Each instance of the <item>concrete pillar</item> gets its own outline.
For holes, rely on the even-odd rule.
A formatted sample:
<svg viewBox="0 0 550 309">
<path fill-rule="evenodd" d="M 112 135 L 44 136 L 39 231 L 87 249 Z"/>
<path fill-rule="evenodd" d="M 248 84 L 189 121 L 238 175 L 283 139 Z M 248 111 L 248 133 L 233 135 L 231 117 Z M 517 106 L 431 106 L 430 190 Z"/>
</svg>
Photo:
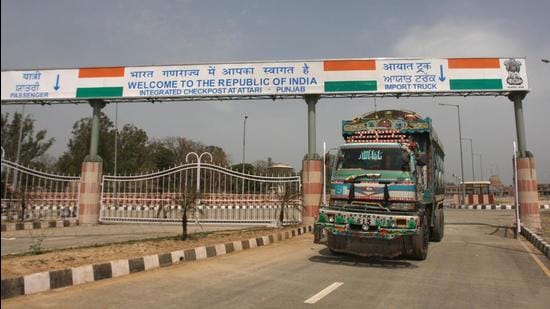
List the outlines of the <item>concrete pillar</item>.
<svg viewBox="0 0 550 309">
<path fill-rule="evenodd" d="M 321 201 L 323 184 L 322 175 L 323 164 L 322 160 L 306 160 L 308 159 L 302 161 L 302 165 L 303 204 L 304 208 L 303 217 L 303 224 L 313 224 L 318 215 L 319 208 Z"/>
<path fill-rule="evenodd" d="M 304 97 L 308 107 L 308 152 L 302 163 L 303 204 L 304 208 L 303 213 L 303 224 L 313 224 L 318 214 L 318 210 L 321 202 L 322 192 L 322 173 L 323 163 L 320 157 L 316 152 L 316 106 L 315 106 L 319 99 L 319 95 L 305 95 Z"/>
<path fill-rule="evenodd" d="M 92 123 L 89 155 L 87 156 L 82 164 L 80 185 L 79 206 L 79 224 L 95 224 L 99 223 L 101 196 L 102 168 L 102 159 L 98 154 L 99 137 L 100 127 L 100 117 L 101 109 L 105 106 L 105 102 L 101 100 L 91 100 L 90 103 L 93 109 Z"/>
<path fill-rule="evenodd" d="M 540 235 L 542 232 L 537 186 L 536 165 L 534 157 L 526 157 L 524 158 L 518 158 L 517 161 L 518 167 L 517 171 L 518 183 L 518 195 L 520 207 L 520 218 L 521 224 L 525 226 L 535 233 Z"/>
<path fill-rule="evenodd" d="M 83 162 L 82 164 L 80 185 L 79 206 L 79 224 L 95 224 L 99 223 L 99 219 L 101 191 L 102 167 L 102 162 Z"/>
<path fill-rule="evenodd" d="M 525 226 L 535 233 L 542 234 L 537 186 L 536 168 L 535 159 L 531 153 L 527 151 L 526 142 L 526 137 L 523 113 L 523 109 L 522 100 L 525 98 L 526 92 L 515 93 L 510 95 L 509 99 L 514 102 L 514 108 L 518 148 L 517 169 L 518 191 L 518 197 L 520 208 L 520 216 L 521 224 Z"/>
</svg>

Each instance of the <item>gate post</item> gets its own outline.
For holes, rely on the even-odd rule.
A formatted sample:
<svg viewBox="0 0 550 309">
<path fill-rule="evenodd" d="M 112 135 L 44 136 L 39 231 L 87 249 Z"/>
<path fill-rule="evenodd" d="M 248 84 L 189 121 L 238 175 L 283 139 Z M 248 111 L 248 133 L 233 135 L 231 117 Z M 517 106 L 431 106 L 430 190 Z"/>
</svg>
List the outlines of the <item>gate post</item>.
<svg viewBox="0 0 550 309">
<path fill-rule="evenodd" d="M 303 223 L 307 225 L 314 223 L 318 213 L 319 206 L 321 202 L 322 188 L 322 169 L 323 165 L 320 157 L 316 152 L 316 114 L 315 106 L 319 98 L 319 95 L 306 95 L 305 99 L 308 106 L 308 153 L 305 157 L 302 163 L 303 204 L 304 208 L 303 213 Z"/>
<path fill-rule="evenodd" d="M 517 170 L 518 196 L 520 208 L 520 219 L 522 224 L 537 234 L 541 234 L 542 230 L 540 217 L 539 202 L 537 188 L 537 182 L 535 158 L 526 148 L 525 128 L 524 124 L 522 100 L 525 98 L 526 93 L 511 94 L 509 98 L 514 104 L 515 119 L 518 147 Z"/>
<path fill-rule="evenodd" d="M 105 106 L 105 102 L 101 100 L 91 100 L 89 102 L 93 109 L 92 123 L 90 145 L 90 152 L 82 164 L 80 185 L 79 206 L 79 224 L 95 224 L 99 223 L 100 206 L 101 200 L 102 159 L 98 154 L 98 150 L 100 126 L 100 117 L 101 109 Z"/>
</svg>

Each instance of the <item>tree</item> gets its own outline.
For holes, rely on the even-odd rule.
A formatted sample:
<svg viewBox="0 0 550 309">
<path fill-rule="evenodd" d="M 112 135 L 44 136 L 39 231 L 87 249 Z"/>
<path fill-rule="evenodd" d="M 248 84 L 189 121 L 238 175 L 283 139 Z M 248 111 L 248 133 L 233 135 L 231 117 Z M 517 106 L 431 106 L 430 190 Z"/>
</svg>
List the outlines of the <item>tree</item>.
<svg viewBox="0 0 550 309">
<path fill-rule="evenodd" d="M 195 152 L 199 155 L 204 152 L 209 152 L 212 156 L 212 163 L 221 165 L 226 167 L 229 163 L 228 156 L 223 149 L 217 146 L 207 146 L 200 142 L 198 142 L 182 137 L 167 137 L 158 141 L 166 148 L 172 152 L 174 160 L 175 160 L 172 165 L 180 164 L 184 163 L 186 155 L 191 152 Z"/>
<path fill-rule="evenodd" d="M 46 130 L 40 130 L 35 133 L 35 121 L 30 115 L 26 115 L 24 120 L 21 113 L 16 112 L 11 119 L 9 112 L 1 115 L 1 136 L 2 146 L 5 151 L 5 158 L 16 162 L 17 153 L 17 149 L 19 142 L 19 134 L 21 127 L 22 129 L 19 163 L 26 166 L 34 166 L 39 160 L 37 159 L 44 155 L 54 142 L 54 138 L 46 138 L 47 132 Z"/>
<path fill-rule="evenodd" d="M 299 203 L 295 202 L 300 198 L 300 193 L 292 190 L 290 186 L 286 183 L 278 186 L 276 196 L 279 201 L 280 209 L 278 216 L 276 219 L 277 227 L 282 227 L 284 220 L 284 212 L 286 208 L 293 207 L 299 207 Z"/>
<path fill-rule="evenodd" d="M 148 143 L 148 137 L 146 132 L 132 124 L 125 124 L 118 135 L 117 169 L 117 174 L 128 174 L 133 173 L 133 174 L 152 170 L 155 166 L 151 159 L 152 157 Z M 113 155 L 113 161 L 114 159 L 114 153 Z"/>
<path fill-rule="evenodd" d="M 89 153 L 92 122 L 92 117 L 84 117 L 73 124 L 72 135 L 67 146 L 68 150 L 62 154 L 57 163 L 57 167 L 61 172 L 75 174 L 80 174 L 82 162 Z M 115 133 L 112 121 L 102 112 L 100 115 L 100 127 L 98 153 L 103 158 L 103 171 L 113 171 L 114 143 L 114 139 Z"/>
<path fill-rule="evenodd" d="M 244 169 L 243 168 L 243 164 L 241 163 L 237 163 L 239 164 L 233 164 L 231 167 L 231 169 L 236 171 L 243 172 L 243 169 L 244 171 L 244 173 L 252 174 L 255 172 L 255 168 L 253 164 L 247 163 L 244 164 Z"/>
<path fill-rule="evenodd" d="M 163 144 L 163 142 L 159 140 L 153 140 L 149 145 L 150 158 L 151 162 L 154 166 L 155 169 L 162 170 L 168 169 L 170 167 L 176 165 L 177 162 L 175 154 Z"/>
<path fill-rule="evenodd" d="M 202 195 L 201 193 L 196 191 L 196 187 L 192 186 L 187 187 L 185 191 L 181 196 L 182 214 L 182 234 L 180 239 L 183 241 L 187 240 L 188 236 L 187 222 L 188 216 L 188 212 L 193 213 L 199 211 L 197 205 L 198 207 L 198 202 Z"/>
<path fill-rule="evenodd" d="M 266 175 L 269 173 L 270 161 L 260 160 L 258 160 L 253 162 L 254 169 L 255 173 L 260 174 Z"/>
</svg>

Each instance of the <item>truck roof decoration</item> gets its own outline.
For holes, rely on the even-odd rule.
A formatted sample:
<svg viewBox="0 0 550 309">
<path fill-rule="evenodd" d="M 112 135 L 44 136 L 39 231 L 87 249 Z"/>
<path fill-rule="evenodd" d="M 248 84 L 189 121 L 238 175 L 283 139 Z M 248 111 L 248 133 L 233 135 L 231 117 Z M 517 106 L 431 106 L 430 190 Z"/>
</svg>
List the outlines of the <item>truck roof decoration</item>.
<svg viewBox="0 0 550 309">
<path fill-rule="evenodd" d="M 382 110 L 365 114 L 352 120 L 344 120 L 342 123 L 342 134 L 346 143 L 392 142 L 404 142 L 408 139 L 406 134 L 428 132 L 431 125 L 431 119 L 427 117 L 425 118 L 414 112 L 405 110 Z"/>
</svg>

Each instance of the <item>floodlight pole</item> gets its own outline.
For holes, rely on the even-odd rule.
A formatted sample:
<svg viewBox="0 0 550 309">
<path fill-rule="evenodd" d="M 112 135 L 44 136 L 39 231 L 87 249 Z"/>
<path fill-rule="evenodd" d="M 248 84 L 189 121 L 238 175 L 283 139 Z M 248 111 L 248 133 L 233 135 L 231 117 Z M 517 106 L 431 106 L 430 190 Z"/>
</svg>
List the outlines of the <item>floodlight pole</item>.
<svg viewBox="0 0 550 309">
<path fill-rule="evenodd" d="M 462 142 L 461 127 L 461 123 L 460 110 L 459 105 L 455 104 L 451 104 L 439 103 L 439 105 L 444 106 L 449 106 L 456 107 L 458 116 L 459 146 L 460 152 L 461 180 L 462 182 L 460 187 L 459 185 L 459 190 L 461 186 L 462 187 L 461 198 L 461 204 L 465 203 L 465 195 L 464 176 L 463 155 Z"/>
<path fill-rule="evenodd" d="M 482 182 L 484 180 L 483 167 L 482 154 L 478 153 L 474 153 L 475 156 L 479 156 L 480 164 L 480 172 Z"/>
<path fill-rule="evenodd" d="M 19 164 L 20 162 L 21 145 L 22 141 L 23 130 L 25 115 L 25 109 L 26 105 L 24 104 L 23 103 L 22 109 L 21 120 L 19 126 L 19 130 L 16 155 L 15 163 Z M 18 174 L 18 170 L 14 168 L 14 171 L 12 185 L 13 190 L 15 191 L 17 190 Z"/>
<path fill-rule="evenodd" d="M 468 141 L 470 142 L 471 150 L 471 158 L 472 176 L 472 181 L 474 181 L 476 180 L 475 177 L 474 158 L 473 141 L 473 139 L 471 138 L 463 138 L 463 140 Z"/>
<path fill-rule="evenodd" d="M 245 115 L 243 123 L 243 142 L 242 161 L 242 171 L 243 175 L 245 172 L 244 167 L 245 169 L 245 150 L 246 132 L 246 124 L 248 116 L 246 115 Z M 244 190 L 245 184 L 244 177 L 242 180 L 242 194 L 244 194 Z"/>
</svg>

